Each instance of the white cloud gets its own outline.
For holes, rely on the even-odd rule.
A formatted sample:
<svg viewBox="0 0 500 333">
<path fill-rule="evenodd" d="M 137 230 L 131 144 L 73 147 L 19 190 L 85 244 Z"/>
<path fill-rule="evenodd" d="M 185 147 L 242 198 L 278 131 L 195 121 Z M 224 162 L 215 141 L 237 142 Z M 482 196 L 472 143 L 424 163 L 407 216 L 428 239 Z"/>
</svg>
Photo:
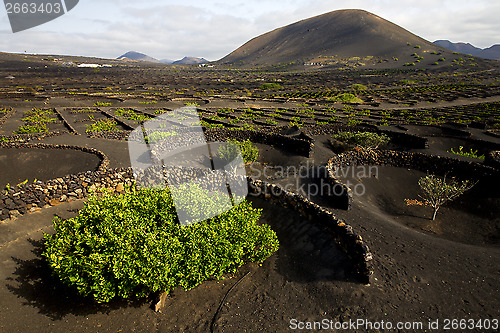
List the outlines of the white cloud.
<svg viewBox="0 0 500 333">
<path fill-rule="evenodd" d="M 235 1 L 210 0 L 202 1 L 193 0 L 177 1 L 172 0 L 139 2 L 132 0 L 111 0 L 107 1 L 83 0 L 68 14 L 54 21 L 31 30 L 14 34 L 10 30 L 6 14 L 0 14 L 0 51 L 21 52 L 71 54 L 114 58 L 129 50 L 134 50 L 158 58 L 178 59 L 187 56 L 198 56 L 213 60 L 221 58 L 250 39 L 268 31 L 313 16 L 338 9 L 353 8 L 365 9 L 393 22 L 428 40 L 445 39 L 470 42 L 478 47 L 487 47 L 498 42 L 500 3 L 495 0 L 466 1 L 462 0 L 421 0 L 417 2 L 406 0 L 397 1 L 381 0 L 376 1 L 360 0 L 317 0 L 301 1 L 295 0 L 273 1 L 269 0 Z"/>
</svg>

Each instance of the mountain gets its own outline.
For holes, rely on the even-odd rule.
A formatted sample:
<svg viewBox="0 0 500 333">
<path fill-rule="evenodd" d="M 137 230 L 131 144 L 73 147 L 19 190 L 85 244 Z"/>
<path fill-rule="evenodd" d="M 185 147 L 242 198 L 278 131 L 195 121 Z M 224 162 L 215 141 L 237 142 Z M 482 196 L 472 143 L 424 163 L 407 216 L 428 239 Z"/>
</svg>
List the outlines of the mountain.
<svg viewBox="0 0 500 333">
<path fill-rule="evenodd" d="M 433 43 L 435 44 L 444 47 L 452 51 L 475 56 L 487 59 L 493 59 L 500 60 L 500 44 L 496 44 L 488 48 L 483 49 L 476 47 L 469 43 L 457 42 L 459 43 L 454 43 L 448 40 L 438 40 Z"/>
<path fill-rule="evenodd" d="M 182 60 L 178 60 L 173 62 L 173 64 L 191 65 L 200 64 L 209 63 L 209 61 L 203 58 L 189 57 L 184 57 Z"/>
<path fill-rule="evenodd" d="M 454 52 L 457 52 L 465 54 L 470 54 L 474 56 L 478 55 L 478 54 L 483 50 L 477 47 L 476 47 L 469 43 L 465 43 L 461 42 L 457 43 L 454 43 L 448 40 L 436 40 L 438 41 L 434 41 L 434 44 L 438 45 Z"/>
<path fill-rule="evenodd" d="M 153 62 L 167 64 L 180 64 L 184 65 L 201 64 L 208 63 L 209 61 L 203 58 L 189 57 L 185 57 L 181 60 L 174 61 L 167 59 L 158 60 L 149 56 L 145 54 L 133 51 L 130 51 L 117 58 L 119 60 L 129 60 L 140 61 Z"/>
<path fill-rule="evenodd" d="M 335 11 L 300 21 L 264 34 L 253 39 L 219 61 L 223 64 L 258 65 L 269 65 L 296 62 L 307 62 L 319 57 L 338 57 L 343 58 L 371 56 L 388 58 L 393 57 L 401 57 L 403 60 L 415 51 L 422 52 L 442 52 L 441 48 L 378 16 L 363 10 L 351 9 Z M 414 47 L 421 50 L 413 50 Z"/>
<path fill-rule="evenodd" d="M 140 61 L 155 62 L 159 62 L 158 60 L 149 56 L 145 54 L 133 51 L 130 51 L 126 53 L 117 58 L 119 60 L 131 60 Z"/>
<path fill-rule="evenodd" d="M 477 56 L 487 59 L 491 59 L 500 60 L 500 44 L 496 44 L 488 48 L 482 50 L 480 54 Z"/>
</svg>

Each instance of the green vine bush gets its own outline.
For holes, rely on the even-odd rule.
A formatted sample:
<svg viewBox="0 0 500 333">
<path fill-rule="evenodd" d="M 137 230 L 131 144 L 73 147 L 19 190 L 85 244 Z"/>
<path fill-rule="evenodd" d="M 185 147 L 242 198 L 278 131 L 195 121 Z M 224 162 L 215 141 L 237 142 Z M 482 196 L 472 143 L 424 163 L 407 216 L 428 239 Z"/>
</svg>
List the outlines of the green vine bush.
<svg viewBox="0 0 500 333">
<path fill-rule="evenodd" d="M 101 119 L 96 121 L 94 120 L 91 125 L 86 125 L 87 129 L 86 128 L 86 132 L 91 132 L 112 131 L 116 131 L 118 130 L 116 121 L 112 119 Z"/>
<path fill-rule="evenodd" d="M 326 100 L 333 102 L 352 103 L 363 103 L 363 100 L 362 100 L 355 95 L 351 93 L 343 93 L 333 97 L 330 97 Z"/>
<path fill-rule="evenodd" d="M 479 155 L 477 150 L 474 150 L 470 149 L 470 151 L 465 151 L 463 146 L 459 146 L 459 150 L 455 151 L 452 147 L 448 152 L 456 155 L 468 157 L 481 159 L 485 159 L 485 154 Z"/>
<path fill-rule="evenodd" d="M 265 90 L 281 90 L 285 88 L 281 85 L 277 83 L 264 83 L 258 87 L 260 88 L 258 89 Z"/>
<path fill-rule="evenodd" d="M 48 262 L 53 272 L 63 283 L 75 287 L 81 295 L 91 297 L 100 304 L 117 298 L 145 297 L 154 292 L 169 292 L 178 286 L 188 290 L 209 279 L 221 278 L 223 274 L 236 272 L 244 263 L 263 261 L 275 252 L 280 247 L 276 235 L 268 225 L 257 225 L 262 210 L 253 208 L 249 201 L 244 201 L 229 211 L 203 222 L 183 227 L 179 224 L 171 193 L 167 190 L 129 190 L 120 195 L 106 194 L 101 198 L 91 197 L 77 217 L 66 220 L 54 219 L 55 235 L 44 234 L 45 249 L 42 255 Z M 195 192 L 198 200 L 206 200 L 210 206 L 216 203 L 214 198 L 199 188 Z M 185 197 L 182 201 L 188 206 L 191 198 Z"/>
<path fill-rule="evenodd" d="M 224 160 L 231 161 L 235 159 L 238 155 L 238 148 L 241 150 L 242 156 L 245 163 L 251 163 L 256 161 L 259 155 L 259 150 L 249 139 L 242 141 L 233 140 L 229 140 L 227 144 L 220 146 L 217 152 L 218 157 Z"/>
<path fill-rule="evenodd" d="M 383 134 L 379 134 L 371 132 L 341 132 L 332 136 L 334 139 L 342 142 L 347 144 L 351 144 L 365 148 L 372 149 L 376 149 L 381 146 L 389 143 L 390 139 L 387 135 Z"/>
</svg>

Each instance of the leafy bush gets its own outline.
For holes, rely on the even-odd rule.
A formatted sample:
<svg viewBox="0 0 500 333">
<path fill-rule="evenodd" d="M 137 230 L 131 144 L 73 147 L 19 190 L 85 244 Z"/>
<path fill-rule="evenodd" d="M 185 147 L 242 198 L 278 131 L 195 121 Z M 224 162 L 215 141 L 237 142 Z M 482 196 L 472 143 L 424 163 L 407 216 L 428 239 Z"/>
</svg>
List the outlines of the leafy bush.
<svg viewBox="0 0 500 333">
<path fill-rule="evenodd" d="M 164 132 L 154 131 L 145 137 L 145 142 L 149 144 L 156 143 L 168 137 L 176 136 L 179 134 L 178 133 L 174 131 L 170 131 Z"/>
<path fill-rule="evenodd" d="M 91 125 L 86 125 L 87 129 L 86 131 L 89 132 L 113 131 L 117 131 L 117 123 L 115 120 L 109 119 L 101 119 L 97 121 L 94 121 Z"/>
<path fill-rule="evenodd" d="M 363 103 L 363 101 L 355 95 L 351 93 L 343 93 L 336 96 L 328 98 L 327 100 L 329 101 L 347 103 Z"/>
<path fill-rule="evenodd" d="M 22 118 L 21 121 L 33 123 L 48 122 L 54 122 L 58 120 L 54 118 L 52 118 L 42 114 L 37 114 L 39 115 L 33 115 Z"/>
<path fill-rule="evenodd" d="M 371 149 L 375 149 L 382 145 L 389 143 L 390 139 L 387 135 L 383 134 L 379 134 L 371 132 L 341 132 L 332 136 L 336 140 L 349 144 L 351 144 Z"/>
<path fill-rule="evenodd" d="M 459 150 L 458 151 L 454 151 L 454 150 L 452 147 L 451 150 L 447 152 L 450 153 L 457 155 L 468 157 L 481 159 L 485 159 L 485 155 L 478 155 L 478 152 L 479 151 L 470 149 L 470 151 L 468 152 L 463 150 L 464 147 L 463 146 L 459 146 Z"/>
<path fill-rule="evenodd" d="M 215 124 L 207 122 L 208 121 L 201 120 L 200 122 L 201 126 L 208 128 L 224 128 L 224 125 L 222 124 Z"/>
<path fill-rule="evenodd" d="M 277 250 L 279 245 L 276 235 L 268 225 L 256 225 L 262 211 L 254 208 L 246 200 L 228 212 L 203 222 L 184 227 L 179 225 L 171 193 L 167 190 L 138 190 L 118 195 L 107 194 L 101 199 L 91 197 L 77 217 L 63 221 L 58 218 L 54 219 L 55 235 L 44 234 L 45 249 L 42 255 L 48 262 L 53 272 L 63 283 L 75 287 L 81 295 L 90 296 L 98 302 L 107 302 L 114 298 L 144 297 L 153 292 L 169 292 L 178 286 L 188 290 L 211 278 L 217 278 L 226 273 L 233 273 L 245 263 L 264 260 Z M 217 200 L 199 188 L 197 198 L 201 200 Z"/>
<path fill-rule="evenodd" d="M 55 113 L 51 110 L 46 110 L 35 108 L 32 109 L 32 110 L 25 112 L 26 116 L 20 120 L 27 123 L 32 123 L 34 124 L 41 123 L 54 122 L 58 120 L 49 116 L 54 114 Z"/>
<path fill-rule="evenodd" d="M 112 106 L 113 103 L 101 102 L 97 102 L 93 105 L 96 106 L 101 107 L 105 107 Z"/>
<path fill-rule="evenodd" d="M 367 87 L 365 85 L 359 84 L 354 84 L 350 86 L 350 88 L 356 91 L 368 90 L 367 89 Z"/>
<path fill-rule="evenodd" d="M 447 182 L 445 177 L 442 179 L 434 175 L 428 175 L 419 179 L 418 183 L 424 193 L 421 198 L 425 200 L 425 203 L 434 209 L 432 220 L 435 220 L 437 212 L 442 205 L 449 201 L 453 200 L 471 188 L 476 184 L 472 184 L 468 181 L 459 182 L 453 179 L 451 181 Z"/>
<path fill-rule="evenodd" d="M 349 117 L 347 124 L 349 126 L 355 126 L 361 123 L 362 121 L 357 119 L 354 117 Z"/>
<path fill-rule="evenodd" d="M 37 133 L 41 133 L 48 132 L 48 128 L 46 124 L 47 123 L 40 122 L 42 123 L 32 123 L 20 126 L 15 133 L 16 134 L 24 134 Z"/>
<path fill-rule="evenodd" d="M 281 90 L 285 88 L 281 85 L 276 83 L 263 83 L 259 88 L 259 89 L 264 90 Z"/>
<path fill-rule="evenodd" d="M 244 141 L 230 140 L 224 145 L 220 146 L 217 152 L 218 157 L 225 160 L 230 161 L 234 160 L 238 155 L 238 148 L 240 148 L 243 159 L 245 163 L 251 163 L 256 161 L 258 157 L 259 153 L 259 149 L 251 143 L 248 139 Z"/>
<path fill-rule="evenodd" d="M 278 123 L 278 122 L 272 119 L 266 119 L 265 122 L 272 125 L 277 125 Z"/>
</svg>

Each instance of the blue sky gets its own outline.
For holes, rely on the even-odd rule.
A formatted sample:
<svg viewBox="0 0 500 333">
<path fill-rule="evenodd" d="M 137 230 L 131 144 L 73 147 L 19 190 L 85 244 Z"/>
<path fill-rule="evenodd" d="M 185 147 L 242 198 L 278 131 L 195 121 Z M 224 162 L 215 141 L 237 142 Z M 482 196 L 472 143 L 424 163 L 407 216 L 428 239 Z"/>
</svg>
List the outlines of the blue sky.
<svg viewBox="0 0 500 333">
<path fill-rule="evenodd" d="M 260 0 L 240 1 L 206 0 L 202 1 L 188 0 L 181 1 L 165 0 L 161 1 L 113 0 L 80 0 L 79 4 L 67 14 L 51 22 L 29 30 L 12 34 L 5 8 L 0 8 L 0 51 L 76 55 L 115 58 L 130 50 L 138 51 L 159 59 L 179 59 L 185 56 L 205 57 L 210 60 L 218 60 L 250 39 L 268 31 L 297 21 L 338 9 L 358 8 L 367 10 L 399 25 L 428 40 L 444 39 L 467 42 L 483 48 L 500 43 L 500 0 L 465 1 L 461 0 L 402 0 L 398 1 L 374 0 L 327 1 L 323 0 L 290 0 L 278 1 Z"/>
</svg>

